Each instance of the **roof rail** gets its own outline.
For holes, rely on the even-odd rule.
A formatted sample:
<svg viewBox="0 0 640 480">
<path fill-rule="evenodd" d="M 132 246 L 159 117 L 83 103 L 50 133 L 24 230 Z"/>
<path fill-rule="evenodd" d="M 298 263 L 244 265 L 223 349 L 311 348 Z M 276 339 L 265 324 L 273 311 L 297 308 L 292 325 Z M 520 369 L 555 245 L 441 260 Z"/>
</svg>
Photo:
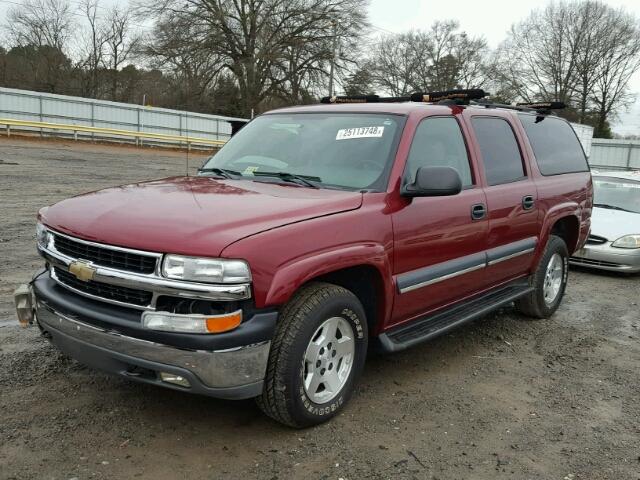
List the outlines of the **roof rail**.
<svg viewBox="0 0 640 480">
<path fill-rule="evenodd" d="M 471 105 L 480 106 L 487 108 L 498 108 L 509 109 L 518 111 L 542 114 L 548 114 L 552 113 L 552 110 L 562 109 L 566 108 L 565 102 L 548 102 L 526 103 L 509 104 L 493 103 L 494 102 L 479 100 L 481 101 L 475 101 L 470 103 Z"/>
<path fill-rule="evenodd" d="M 387 97 L 381 97 L 377 95 L 362 95 L 340 96 L 323 97 L 319 103 L 328 104 L 363 103 L 386 103 L 411 102 L 437 103 L 447 100 L 451 100 L 461 104 L 467 104 L 472 100 L 480 99 L 489 95 L 481 89 L 457 89 L 453 90 L 432 92 L 420 92 L 414 93 L 409 96 Z"/>
<path fill-rule="evenodd" d="M 524 103 L 517 103 L 516 106 L 524 107 L 535 110 L 541 110 L 546 111 L 562 109 L 566 109 L 566 104 L 563 102 L 551 101 L 553 102 L 546 102 Z"/>
</svg>

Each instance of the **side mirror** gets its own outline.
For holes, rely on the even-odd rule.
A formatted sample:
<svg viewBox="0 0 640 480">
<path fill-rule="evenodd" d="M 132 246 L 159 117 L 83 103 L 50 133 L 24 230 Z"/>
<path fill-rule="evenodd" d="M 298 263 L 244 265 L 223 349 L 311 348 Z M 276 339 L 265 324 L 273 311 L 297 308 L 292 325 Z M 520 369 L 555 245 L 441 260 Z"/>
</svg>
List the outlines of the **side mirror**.
<svg viewBox="0 0 640 480">
<path fill-rule="evenodd" d="M 415 181 L 411 184 L 406 185 L 401 192 L 402 196 L 409 197 L 448 196 L 456 195 L 462 191 L 462 183 L 461 178 L 457 170 L 451 167 L 443 166 L 435 166 L 433 167 L 420 167 L 417 171 Z"/>
</svg>

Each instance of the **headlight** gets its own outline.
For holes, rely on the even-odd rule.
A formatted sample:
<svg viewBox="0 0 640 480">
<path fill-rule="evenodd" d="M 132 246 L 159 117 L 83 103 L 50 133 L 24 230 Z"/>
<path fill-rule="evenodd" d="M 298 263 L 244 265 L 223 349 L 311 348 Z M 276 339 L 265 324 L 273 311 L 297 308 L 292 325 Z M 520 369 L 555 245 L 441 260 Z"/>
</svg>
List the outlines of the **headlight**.
<svg viewBox="0 0 640 480">
<path fill-rule="evenodd" d="M 47 248 L 49 244 L 51 236 L 50 232 L 44 226 L 44 225 L 39 222 L 36 225 L 36 240 L 38 245 L 42 248 Z"/>
<path fill-rule="evenodd" d="M 162 271 L 163 276 L 174 279 L 206 283 L 241 283 L 251 281 L 251 275 L 249 267 L 247 263 L 241 260 L 214 259 L 191 257 L 176 255 L 166 255 L 163 262 Z"/>
<path fill-rule="evenodd" d="M 635 234 L 631 235 L 627 235 L 620 238 L 613 242 L 611 246 L 619 248 L 633 249 L 640 248 L 640 234 Z"/>
</svg>

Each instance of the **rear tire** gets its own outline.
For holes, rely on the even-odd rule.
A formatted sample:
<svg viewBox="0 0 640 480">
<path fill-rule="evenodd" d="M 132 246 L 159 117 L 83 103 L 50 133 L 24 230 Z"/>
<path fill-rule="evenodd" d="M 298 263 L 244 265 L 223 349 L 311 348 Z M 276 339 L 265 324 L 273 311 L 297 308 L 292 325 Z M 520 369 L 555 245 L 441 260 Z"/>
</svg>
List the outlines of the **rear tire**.
<svg viewBox="0 0 640 480">
<path fill-rule="evenodd" d="M 566 289 L 568 274 L 568 249 L 563 239 L 555 235 L 551 235 L 537 268 L 531 280 L 531 285 L 535 288 L 532 292 L 516 301 L 516 308 L 522 313 L 530 317 L 539 319 L 548 318 L 554 314 L 561 302 Z"/>
<path fill-rule="evenodd" d="M 276 331 L 271 347 L 262 395 L 255 400 L 261 410 L 276 421 L 295 428 L 301 428 L 325 422 L 337 414 L 349 400 L 365 362 L 368 340 L 367 322 L 364 310 L 358 298 L 347 289 L 331 284 L 317 282 L 303 287 L 281 311 Z"/>
</svg>

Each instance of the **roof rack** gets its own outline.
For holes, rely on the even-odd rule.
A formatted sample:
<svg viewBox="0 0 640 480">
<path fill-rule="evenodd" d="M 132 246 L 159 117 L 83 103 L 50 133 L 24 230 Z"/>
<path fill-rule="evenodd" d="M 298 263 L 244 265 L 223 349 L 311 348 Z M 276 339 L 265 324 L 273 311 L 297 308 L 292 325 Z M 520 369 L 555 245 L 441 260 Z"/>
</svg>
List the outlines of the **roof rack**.
<svg viewBox="0 0 640 480">
<path fill-rule="evenodd" d="M 550 114 L 554 110 L 562 109 L 566 108 L 566 104 L 563 102 L 547 102 L 527 103 L 507 104 L 495 103 L 482 100 L 471 102 L 471 105 L 480 106 L 487 108 L 498 108 L 509 109 L 518 111 L 542 114 Z"/>
<path fill-rule="evenodd" d="M 488 95 L 481 89 L 468 89 L 460 90 L 453 90 L 433 92 L 420 92 L 414 93 L 409 96 L 387 97 L 383 97 L 376 95 L 362 95 L 340 96 L 323 97 L 319 103 L 328 104 L 367 103 L 387 103 L 410 102 L 437 103 L 447 101 L 452 101 L 457 104 L 466 105 L 472 100 L 482 99 Z"/>
</svg>

